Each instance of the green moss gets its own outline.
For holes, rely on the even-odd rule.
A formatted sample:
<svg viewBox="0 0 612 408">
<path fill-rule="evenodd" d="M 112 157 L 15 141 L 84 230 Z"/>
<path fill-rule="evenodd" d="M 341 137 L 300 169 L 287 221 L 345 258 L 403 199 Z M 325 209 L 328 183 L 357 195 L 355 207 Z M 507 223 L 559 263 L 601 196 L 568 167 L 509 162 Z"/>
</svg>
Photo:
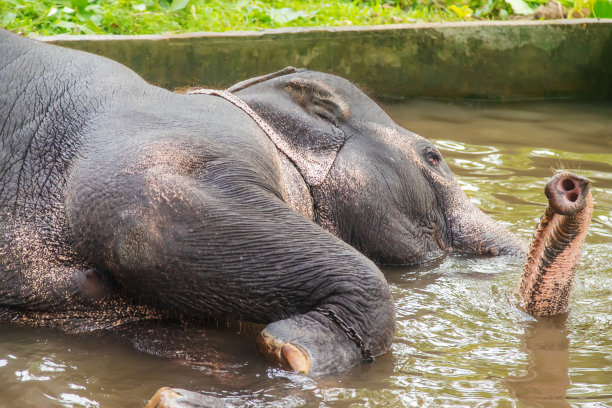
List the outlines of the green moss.
<svg viewBox="0 0 612 408">
<path fill-rule="evenodd" d="M 513 11 L 510 1 L 534 8 L 543 0 L 440 0 L 379 0 L 355 1 L 271 0 L 238 0 L 232 1 L 210 0 L 0 0 L 0 26 L 24 33 L 47 35 L 66 33 L 75 34 L 138 34 L 171 33 L 202 31 L 253 30 L 272 28 L 304 26 L 336 26 L 386 24 L 422 21 L 453 21 L 474 19 L 506 19 Z"/>
</svg>

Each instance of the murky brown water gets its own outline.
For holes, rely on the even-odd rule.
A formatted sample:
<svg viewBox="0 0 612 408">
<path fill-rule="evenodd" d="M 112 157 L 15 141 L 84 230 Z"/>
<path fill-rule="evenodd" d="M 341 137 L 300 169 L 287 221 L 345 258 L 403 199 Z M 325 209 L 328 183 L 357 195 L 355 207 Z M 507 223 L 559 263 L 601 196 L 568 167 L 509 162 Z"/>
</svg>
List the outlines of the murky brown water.
<svg viewBox="0 0 612 408">
<path fill-rule="evenodd" d="M 473 201 L 520 236 L 529 239 L 545 206 L 543 187 L 555 168 L 569 168 L 591 179 L 595 208 L 592 225 L 586 242 L 567 321 L 539 323 L 514 308 L 512 293 L 522 269 L 520 259 L 449 257 L 418 268 L 385 270 L 396 299 L 398 321 L 396 338 L 392 350 L 371 365 L 362 365 L 342 375 L 312 379 L 269 368 L 251 349 L 256 330 L 247 327 L 213 328 L 158 328 L 142 331 L 142 336 L 124 335 L 129 341 L 106 336 L 67 336 L 53 331 L 0 326 L 0 407 L 138 407 L 161 386 L 181 387 L 219 396 L 238 406 L 296 407 L 300 406 L 473 407 L 612 407 L 612 105 L 565 102 L 498 105 L 472 105 L 419 101 L 389 107 L 389 112 L 400 124 L 435 141 Z M 133 342 L 138 347 L 178 352 L 179 359 L 156 358 L 137 351 L 128 343 Z M 198 358 L 199 365 L 184 362 Z"/>
</svg>

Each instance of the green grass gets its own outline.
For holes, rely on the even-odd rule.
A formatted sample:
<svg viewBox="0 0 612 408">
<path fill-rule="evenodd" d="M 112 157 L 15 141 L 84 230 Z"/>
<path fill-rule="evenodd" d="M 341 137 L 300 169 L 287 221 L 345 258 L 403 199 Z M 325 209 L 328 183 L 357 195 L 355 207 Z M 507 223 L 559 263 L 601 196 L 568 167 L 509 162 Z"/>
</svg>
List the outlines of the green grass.
<svg viewBox="0 0 612 408">
<path fill-rule="evenodd" d="M 201 31 L 254 30 L 270 28 L 305 26 L 336 26 L 404 23 L 422 21 L 455 21 L 479 19 L 506 19 L 513 14 L 526 13 L 547 0 L 369 0 L 365 1 L 251 0 L 224 1 L 214 0 L 0 0 L 0 26 L 17 32 L 47 35 L 67 33 L 72 34 L 136 34 L 173 33 Z M 596 2 L 612 5 L 612 0 L 561 0 L 566 7 L 588 8 L 592 11 Z"/>
</svg>

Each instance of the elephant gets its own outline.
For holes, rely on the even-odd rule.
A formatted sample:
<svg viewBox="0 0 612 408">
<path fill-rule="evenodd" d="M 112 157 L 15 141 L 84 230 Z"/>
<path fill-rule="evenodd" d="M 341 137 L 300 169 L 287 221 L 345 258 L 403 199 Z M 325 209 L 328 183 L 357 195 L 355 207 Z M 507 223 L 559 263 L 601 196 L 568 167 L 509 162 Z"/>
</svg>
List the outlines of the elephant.
<svg viewBox="0 0 612 408">
<path fill-rule="evenodd" d="M 0 30 L 0 292 L 0 315 L 25 324 L 45 324 L 69 331 L 93 331 L 135 320 L 164 316 L 196 320 L 221 319 L 249 321 L 266 325 L 257 339 L 256 350 L 276 366 L 314 376 L 343 371 L 363 361 L 370 361 L 390 348 L 395 330 L 394 303 L 380 265 L 416 265 L 448 254 L 517 255 L 525 253 L 525 244 L 471 203 L 436 147 L 428 140 L 395 124 L 382 108 L 348 80 L 330 74 L 289 67 L 278 72 L 243 81 L 222 92 L 193 90 L 178 94 L 147 83 L 130 69 L 106 58 L 43 43 Z"/>
</svg>

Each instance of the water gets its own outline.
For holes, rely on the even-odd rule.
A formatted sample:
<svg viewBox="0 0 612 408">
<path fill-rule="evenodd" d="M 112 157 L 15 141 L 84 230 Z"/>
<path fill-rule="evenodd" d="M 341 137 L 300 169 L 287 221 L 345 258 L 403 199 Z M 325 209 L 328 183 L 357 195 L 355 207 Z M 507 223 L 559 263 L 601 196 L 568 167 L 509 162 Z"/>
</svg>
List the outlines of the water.
<svg viewBox="0 0 612 408">
<path fill-rule="evenodd" d="M 567 168 L 590 178 L 596 208 L 585 245 L 568 318 L 541 324 L 515 308 L 513 292 L 517 285 L 522 261 L 504 258 L 448 257 L 420 267 L 384 270 L 396 300 L 398 323 L 393 349 L 371 365 L 364 364 L 340 375 L 313 379 L 271 368 L 254 353 L 252 346 L 258 327 L 242 326 L 204 328 L 194 327 L 149 327 L 121 336 L 69 336 L 50 330 L 0 326 L 0 407 L 139 407 L 161 386 L 181 387 L 221 397 L 238 406 L 298 407 L 303 406 L 366 407 L 612 407 L 612 104 L 556 102 L 501 105 L 474 105 L 416 101 L 388 107 L 396 122 L 435 141 L 473 202 L 528 241 L 545 206 L 543 188 L 554 169 Z M 135 350 L 139 348 L 153 348 L 173 359 L 154 357 Z"/>
</svg>

